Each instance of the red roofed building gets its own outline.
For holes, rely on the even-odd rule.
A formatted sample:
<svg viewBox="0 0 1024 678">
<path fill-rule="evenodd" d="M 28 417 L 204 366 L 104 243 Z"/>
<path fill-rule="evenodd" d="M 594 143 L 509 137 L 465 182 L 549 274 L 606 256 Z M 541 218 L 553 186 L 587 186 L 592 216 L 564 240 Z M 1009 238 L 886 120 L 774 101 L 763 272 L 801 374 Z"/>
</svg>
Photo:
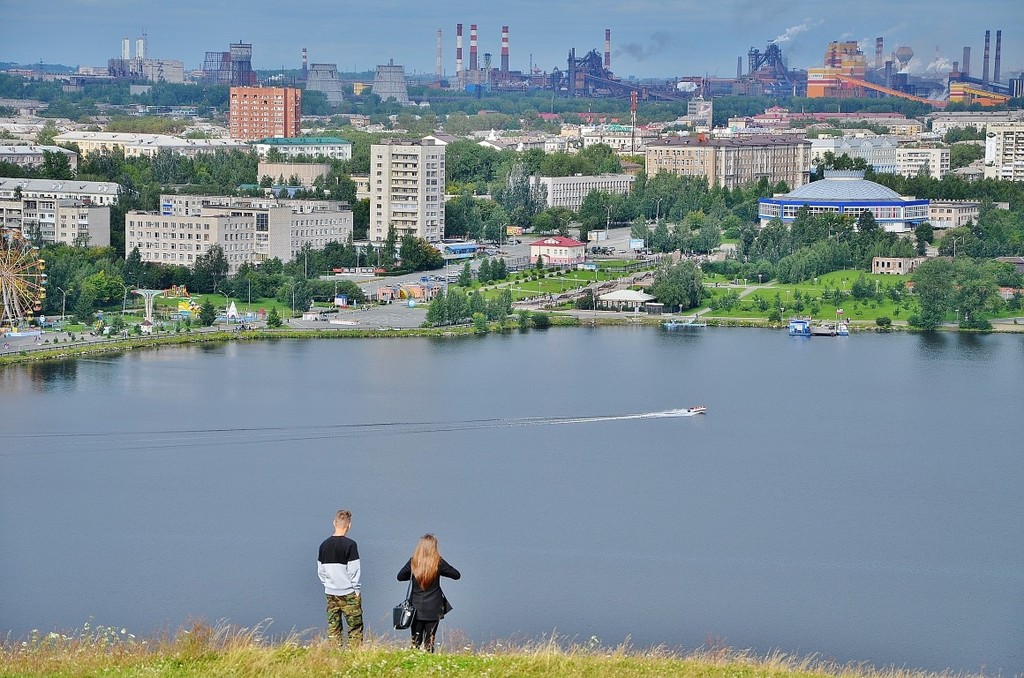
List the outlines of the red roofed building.
<svg viewBox="0 0 1024 678">
<path fill-rule="evenodd" d="M 540 257 L 545 265 L 571 265 L 585 262 L 586 244 L 570 238 L 558 236 L 550 236 L 530 244 L 530 262 L 535 264 Z"/>
</svg>

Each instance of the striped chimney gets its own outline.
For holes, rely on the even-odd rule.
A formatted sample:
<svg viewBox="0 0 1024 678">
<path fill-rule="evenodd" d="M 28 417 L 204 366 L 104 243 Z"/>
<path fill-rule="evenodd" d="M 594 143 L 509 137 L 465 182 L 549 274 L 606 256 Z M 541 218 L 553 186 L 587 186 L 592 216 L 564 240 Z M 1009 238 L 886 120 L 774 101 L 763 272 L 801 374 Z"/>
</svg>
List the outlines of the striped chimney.
<svg viewBox="0 0 1024 678">
<path fill-rule="evenodd" d="M 883 37 L 876 37 L 875 67 L 877 69 L 882 69 L 884 65 L 884 41 Z"/>
<path fill-rule="evenodd" d="M 507 26 L 502 26 L 501 59 L 500 68 L 501 72 L 509 72 L 509 27 Z"/>
<path fill-rule="evenodd" d="M 471 24 L 470 29 L 470 55 L 469 70 L 474 71 L 478 70 L 477 39 L 477 24 Z"/>
<path fill-rule="evenodd" d="M 605 39 L 604 62 L 604 68 L 610 71 L 611 67 L 611 33 L 610 29 L 605 29 Z"/>
<path fill-rule="evenodd" d="M 459 22 L 456 27 L 456 74 L 461 73 L 463 69 L 463 25 Z"/>
</svg>

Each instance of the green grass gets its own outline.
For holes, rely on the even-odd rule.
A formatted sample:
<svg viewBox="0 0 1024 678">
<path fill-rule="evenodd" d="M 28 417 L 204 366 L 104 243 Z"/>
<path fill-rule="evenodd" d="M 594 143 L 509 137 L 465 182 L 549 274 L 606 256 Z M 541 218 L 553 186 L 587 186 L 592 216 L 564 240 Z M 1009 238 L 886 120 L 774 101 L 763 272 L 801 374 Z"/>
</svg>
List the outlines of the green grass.
<svg viewBox="0 0 1024 678">
<path fill-rule="evenodd" d="M 841 666 L 830 662 L 790 657 L 778 653 L 762 657 L 717 646 L 685 653 L 662 647 L 639 649 L 626 645 L 605 648 L 596 637 L 581 645 L 554 638 L 522 643 L 493 642 L 476 648 L 445 622 L 439 637 L 441 645 L 436 655 L 405 648 L 406 634 L 369 639 L 359 649 L 343 649 L 312 632 L 271 639 L 260 629 L 244 629 L 195 623 L 171 636 L 140 640 L 124 629 L 88 626 L 73 634 L 35 632 L 24 641 L 7 640 L 0 648 L 0 676 L 67 678 L 104 675 L 131 677 L 183 678 L 195 676 L 233 676 L 239 678 L 284 678 L 312 676 L 476 676 L 541 678 L 627 676 L 638 678 L 669 676 L 706 678 L 913 678 L 937 675 L 903 669 L 876 670 L 861 664 Z"/>
</svg>

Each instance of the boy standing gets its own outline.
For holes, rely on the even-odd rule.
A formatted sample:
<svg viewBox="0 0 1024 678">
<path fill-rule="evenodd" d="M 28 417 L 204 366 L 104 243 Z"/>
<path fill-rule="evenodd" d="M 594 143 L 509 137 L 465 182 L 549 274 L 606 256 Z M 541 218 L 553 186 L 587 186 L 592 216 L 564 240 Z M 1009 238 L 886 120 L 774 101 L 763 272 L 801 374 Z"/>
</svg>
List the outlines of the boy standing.
<svg viewBox="0 0 1024 678">
<path fill-rule="evenodd" d="M 317 568 L 319 577 L 324 585 L 327 601 L 328 636 L 340 642 L 344 639 L 342 617 L 348 625 L 348 642 L 355 647 L 361 643 L 363 626 L 360 593 L 360 563 L 356 542 L 346 536 L 351 524 L 351 512 L 343 509 L 337 512 L 333 522 L 334 530 L 333 535 L 322 542 L 319 548 Z"/>
</svg>

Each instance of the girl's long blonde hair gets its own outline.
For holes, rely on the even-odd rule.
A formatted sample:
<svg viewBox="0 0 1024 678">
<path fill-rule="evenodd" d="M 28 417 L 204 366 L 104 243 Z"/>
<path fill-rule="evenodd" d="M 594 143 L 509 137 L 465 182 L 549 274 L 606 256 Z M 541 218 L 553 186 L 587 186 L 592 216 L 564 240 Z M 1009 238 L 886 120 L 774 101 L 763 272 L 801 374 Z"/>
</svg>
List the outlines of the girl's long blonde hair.
<svg viewBox="0 0 1024 678">
<path fill-rule="evenodd" d="M 438 580 L 441 558 L 438 548 L 436 536 L 427 533 L 419 540 L 411 558 L 411 570 L 421 590 L 425 590 Z"/>
</svg>

